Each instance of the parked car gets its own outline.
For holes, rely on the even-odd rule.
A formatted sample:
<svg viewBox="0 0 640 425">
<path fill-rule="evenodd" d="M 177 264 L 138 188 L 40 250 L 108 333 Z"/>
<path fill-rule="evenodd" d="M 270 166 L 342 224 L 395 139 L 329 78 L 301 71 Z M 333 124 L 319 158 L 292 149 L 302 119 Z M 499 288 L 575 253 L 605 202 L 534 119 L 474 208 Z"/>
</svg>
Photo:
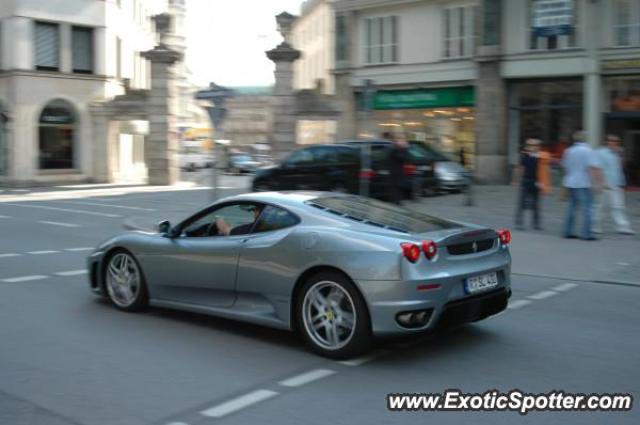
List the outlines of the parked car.
<svg viewBox="0 0 640 425">
<path fill-rule="evenodd" d="M 311 349 L 329 358 L 348 358 L 366 351 L 375 336 L 415 335 L 443 323 L 457 323 L 478 321 L 505 310 L 510 296 L 510 232 L 449 221 L 360 196 L 322 192 L 271 193 L 241 194 L 221 200 L 173 226 L 167 221 L 160 223 L 157 232 L 127 232 L 101 243 L 88 258 L 89 283 L 92 290 L 107 297 L 116 308 L 127 312 L 141 310 L 149 305 L 214 315 L 299 332 Z"/>
<path fill-rule="evenodd" d="M 182 170 L 193 171 L 199 169 L 212 167 L 214 159 L 212 155 L 208 153 L 203 149 L 200 141 L 184 141 L 182 144 L 179 154 L 179 166 Z"/>
<path fill-rule="evenodd" d="M 274 163 L 272 156 L 268 154 L 257 154 L 253 155 L 254 159 L 259 163 L 259 167 L 263 167 L 272 166 Z"/>
<path fill-rule="evenodd" d="M 372 144 L 371 155 L 371 170 L 363 170 L 363 145 L 358 143 L 346 143 L 308 146 L 294 151 L 281 164 L 270 167 L 261 168 L 256 172 L 253 183 L 253 191 L 290 190 L 319 190 L 358 194 L 360 191 L 361 179 L 365 179 L 368 183 L 370 197 L 389 200 L 391 188 L 387 157 L 390 144 Z M 411 167 L 406 169 L 410 183 L 415 173 Z M 410 189 L 405 196 L 410 196 Z"/>
<path fill-rule="evenodd" d="M 420 195 L 425 195 L 433 193 L 436 188 L 436 180 L 434 174 L 434 161 L 422 142 L 415 141 L 410 141 L 408 148 L 408 163 L 404 172 L 411 177 L 410 181 L 412 185 L 404 196 L 413 198 Z M 386 162 L 389 155 L 389 151 L 394 144 L 391 140 L 355 140 L 344 142 L 349 145 L 360 146 L 370 145 L 371 149 L 371 153 L 374 164 L 380 164 L 373 168 L 381 170 L 389 166 Z"/>
<path fill-rule="evenodd" d="M 414 142 L 420 144 L 424 153 L 432 162 L 434 166 L 435 187 L 437 191 L 444 192 L 457 192 L 466 190 L 470 183 L 471 175 L 467 169 L 458 162 L 454 161 L 448 156 L 431 146 L 418 142 Z"/>
<path fill-rule="evenodd" d="M 229 156 L 229 161 L 227 167 L 227 171 L 233 173 L 254 173 L 261 164 L 251 156 L 247 154 L 233 154 Z"/>
</svg>

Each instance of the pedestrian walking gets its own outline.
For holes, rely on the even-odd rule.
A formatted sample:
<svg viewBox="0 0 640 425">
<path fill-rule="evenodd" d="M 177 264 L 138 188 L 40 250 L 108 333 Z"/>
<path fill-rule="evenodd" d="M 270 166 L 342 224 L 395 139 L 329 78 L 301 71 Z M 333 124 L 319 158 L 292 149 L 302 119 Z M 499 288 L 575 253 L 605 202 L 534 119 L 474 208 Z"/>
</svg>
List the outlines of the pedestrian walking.
<svg viewBox="0 0 640 425">
<path fill-rule="evenodd" d="M 564 238 L 578 238 L 574 232 L 575 217 L 578 210 L 582 208 L 582 239 L 587 240 L 595 240 L 592 233 L 593 195 L 594 190 L 598 191 L 602 184 L 598 158 L 594 150 L 585 143 L 585 136 L 583 131 L 579 131 L 573 134 L 574 145 L 564 151 L 562 162 L 565 173 L 563 184 L 569 193 L 569 203 L 565 220 L 564 233 Z"/>
<path fill-rule="evenodd" d="M 409 185 L 405 171 L 405 166 L 408 160 L 408 144 L 406 136 L 400 134 L 394 139 L 392 148 L 390 149 L 389 156 L 389 164 L 391 195 L 391 201 L 399 206 Z"/>
<path fill-rule="evenodd" d="M 465 148 L 463 147 L 461 147 L 459 151 L 459 162 L 462 167 L 466 168 L 466 157 Z"/>
<path fill-rule="evenodd" d="M 594 219 L 594 233 L 602 233 L 603 228 L 602 223 L 602 211 L 606 205 L 610 210 L 611 217 L 617 228 L 618 233 L 625 234 L 636 234 L 631 228 L 625 212 L 625 200 L 624 189 L 626 182 L 622 167 L 621 150 L 621 141 L 619 137 L 615 135 L 607 135 L 606 144 L 597 150 L 597 153 L 604 180 L 603 190 L 596 198 L 595 214 Z"/>
<path fill-rule="evenodd" d="M 519 186 L 519 195 L 516 210 L 516 216 L 515 220 L 517 229 L 523 230 L 523 215 L 525 209 L 531 209 L 533 218 L 533 227 L 537 230 L 542 230 L 540 222 L 540 194 L 541 184 L 539 180 L 539 158 L 540 140 L 536 139 L 528 139 L 525 143 L 524 150 L 521 157 L 517 172 L 515 174 L 514 185 Z"/>
</svg>

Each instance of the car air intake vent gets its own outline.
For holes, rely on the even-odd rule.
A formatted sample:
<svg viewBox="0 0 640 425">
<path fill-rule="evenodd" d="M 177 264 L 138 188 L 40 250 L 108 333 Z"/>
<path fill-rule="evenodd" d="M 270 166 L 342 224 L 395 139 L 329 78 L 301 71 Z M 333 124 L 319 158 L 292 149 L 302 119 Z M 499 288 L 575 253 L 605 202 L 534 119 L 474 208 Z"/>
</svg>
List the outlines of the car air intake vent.
<svg viewBox="0 0 640 425">
<path fill-rule="evenodd" d="M 451 255 L 462 255 L 471 254 L 488 250 L 493 248 L 496 238 L 490 238 L 492 239 L 487 239 L 464 243 L 451 245 L 447 246 L 448 253 Z"/>
</svg>

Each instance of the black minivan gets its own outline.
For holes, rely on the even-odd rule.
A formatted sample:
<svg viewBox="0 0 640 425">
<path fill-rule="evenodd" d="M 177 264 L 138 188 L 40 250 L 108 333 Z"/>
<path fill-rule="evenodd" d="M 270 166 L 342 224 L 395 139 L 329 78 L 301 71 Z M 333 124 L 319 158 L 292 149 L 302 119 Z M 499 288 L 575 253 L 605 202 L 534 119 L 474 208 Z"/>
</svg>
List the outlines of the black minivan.
<svg viewBox="0 0 640 425">
<path fill-rule="evenodd" d="M 343 192 L 356 194 L 361 193 L 361 181 L 366 180 L 370 197 L 386 200 L 390 199 L 391 187 L 388 158 L 392 143 L 385 140 L 367 140 L 365 141 L 351 141 L 335 144 L 314 145 L 302 148 L 292 152 L 280 165 L 258 169 L 255 174 L 252 187 L 254 191 L 285 190 L 317 190 Z M 414 183 L 417 168 L 422 165 L 408 165 L 405 170 L 409 183 L 404 197 L 414 197 Z M 371 165 L 370 169 L 363 169 L 364 148 L 367 144 L 370 148 Z"/>
</svg>

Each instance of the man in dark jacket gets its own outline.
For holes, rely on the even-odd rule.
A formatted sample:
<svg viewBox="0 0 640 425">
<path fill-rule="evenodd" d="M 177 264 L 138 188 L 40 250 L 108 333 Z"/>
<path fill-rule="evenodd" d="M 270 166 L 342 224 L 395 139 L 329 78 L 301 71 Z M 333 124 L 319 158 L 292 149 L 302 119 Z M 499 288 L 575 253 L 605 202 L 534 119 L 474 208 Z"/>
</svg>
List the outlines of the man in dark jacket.
<svg viewBox="0 0 640 425">
<path fill-rule="evenodd" d="M 405 166 L 408 162 L 408 145 L 406 137 L 402 133 L 394 139 L 393 145 L 389 153 L 389 163 L 391 194 L 391 201 L 399 206 L 403 198 L 409 184 L 405 171 Z"/>
<path fill-rule="evenodd" d="M 529 207 L 533 210 L 533 225 L 536 230 L 541 230 L 540 222 L 539 203 L 538 163 L 538 153 L 540 145 L 540 140 L 536 139 L 528 139 L 525 144 L 525 148 L 521 157 L 514 184 L 519 184 L 520 188 L 520 193 L 516 213 L 516 227 L 521 230 L 523 227 L 523 211 Z"/>
</svg>

